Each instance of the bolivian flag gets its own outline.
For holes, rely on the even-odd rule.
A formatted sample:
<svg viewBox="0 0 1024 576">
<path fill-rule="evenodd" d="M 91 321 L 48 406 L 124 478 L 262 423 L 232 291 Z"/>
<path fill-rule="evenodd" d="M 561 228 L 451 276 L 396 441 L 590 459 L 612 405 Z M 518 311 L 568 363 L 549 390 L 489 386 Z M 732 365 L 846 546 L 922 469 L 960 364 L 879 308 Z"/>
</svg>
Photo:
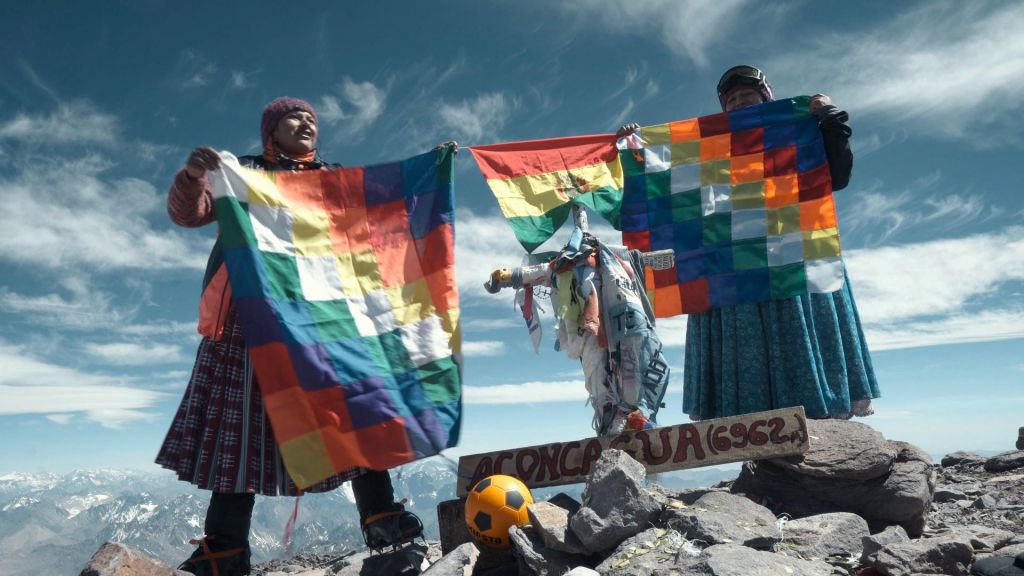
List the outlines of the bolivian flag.
<svg viewBox="0 0 1024 576">
<path fill-rule="evenodd" d="M 471 148 L 479 167 L 520 243 L 529 253 L 552 236 L 564 222 L 574 204 L 588 206 L 607 220 L 616 229 L 620 229 L 619 214 L 623 191 L 623 175 L 614 134 L 597 135 L 528 141 L 481 146 Z"/>
</svg>

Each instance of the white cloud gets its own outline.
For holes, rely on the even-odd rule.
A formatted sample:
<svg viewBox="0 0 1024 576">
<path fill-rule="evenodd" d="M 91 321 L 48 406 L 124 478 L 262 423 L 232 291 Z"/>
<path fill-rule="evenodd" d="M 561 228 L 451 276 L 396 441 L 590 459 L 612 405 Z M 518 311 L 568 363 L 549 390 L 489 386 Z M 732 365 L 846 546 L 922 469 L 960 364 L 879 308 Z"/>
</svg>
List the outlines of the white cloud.
<svg viewBox="0 0 1024 576">
<path fill-rule="evenodd" d="M 46 416 L 47 419 L 58 424 L 62 425 L 66 425 L 71 422 L 73 418 L 73 414 L 51 414 Z"/>
<path fill-rule="evenodd" d="M 583 402 L 589 399 L 584 382 L 580 380 L 565 380 L 561 381 L 534 381 L 517 384 L 504 384 L 488 386 L 472 386 L 468 385 L 463 388 L 463 399 L 466 404 L 525 404 L 575 401 Z"/>
<path fill-rule="evenodd" d="M 865 328 L 870 350 L 875 351 L 932 346 L 950 344 L 993 341 L 1024 338 L 1024 307 L 1005 310 L 981 311 L 973 314 L 960 314 L 930 321 L 870 324 Z"/>
<path fill-rule="evenodd" d="M 4 198 L 5 209 L 0 214 L 0 260 L 53 270 L 193 269 L 203 267 L 205 247 L 211 240 L 196 232 L 153 226 L 150 218 L 166 223 L 165 194 L 143 180 L 132 178 L 111 179 L 105 176 L 106 162 L 94 155 L 73 161 L 48 160 L 44 171 L 30 165 L 12 177 L 0 178 L 0 197 Z"/>
<path fill-rule="evenodd" d="M 916 317 L 959 314 L 982 297 L 995 295 L 1004 283 L 1024 280 L 1024 227 L 1011 227 L 1001 231 L 955 239 L 942 239 L 908 245 L 849 251 L 845 256 L 861 317 L 865 323 L 895 322 Z"/>
<path fill-rule="evenodd" d="M 708 66 L 708 50 L 728 38 L 743 13 L 749 11 L 751 0 L 723 0 L 716 2 L 706 2 L 698 0 L 636 0 L 629 2 L 614 0 L 591 0 L 584 2 L 568 2 L 559 4 L 562 8 L 589 22 L 595 19 L 614 32 L 632 33 L 653 31 L 658 34 L 662 42 L 675 54 L 687 58 L 700 68 Z"/>
<path fill-rule="evenodd" d="M 251 88 L 253 85 L 250 74 L 242 71 L 232 71 L 230 75 L 230 86 L 235 89 L 242 89 Z"/>
<path fill-rule="evenodd" d="M 1024 10 L 1024 3 L 1004 3 L 924 2 L 918 8 L 896 15 L 863 31 L 817 35 L 813 46 L 792 52 L 771 62 L 772 78 L 788 93 L 808 93 L 819 90 L 826 91 L 856 114 L 875 114 L 890 119 L 913 121 L 919 131 L 950 137 L 981 136 L 980 142 L 991 141 L 996 131 L 1003 137 L 1019 140 L 1021 100 L 1019 96 L 1024 90 Z"/>
<path fill-rule="evenodd" d="M 926 226 L 933 233 L 946 232 L 983 218 L 997 214 L 999 210 L 989 204 L 982 194 L 966 192 L 961 194 L 934 190 L 941 179 L 937 171 L 918 180 L 903 190 L 885 189 L 881 183 L 872 184 L 865 190 L 856 192 L 856 201 L 850 203 L 844 215 L 844 232 L 858 234 L 869 244 L 880 244 L 901 233 Z"/>
<path fill-rule="evenodd" d="M 365 130 L 375 122 L 385 111 L 389 86 L 380 87 L 368 81 L 357 82 L 346 76 L 337 90 L 337 95 L 329 94 L 322 96 L 317 111 L 319 120 L 339 129 L 341 134 L 349 138 L 362 139 Z"/>
<path fill-rule="evenodd" d="M 687 319 L 686 315 L 673 316 L 675 317 L 656 319 L 656 330 L 664 348 L 677 349 L 685 348 Z"/>
<path fill-rule="evenodd" d="M 37 145 L 55 145 L 86 144 L 113 145 L 120 134 L 120 126 L 115 118 L 94 108 L 90 103 L 79 101 L 59 104 L 48 114 L 32 115 L 20 113 L 0 125 L 0 140 L 13 140 L 23 143 Z"/>
<path fill-rule="evenodd" d="M 190 49 L 185 49 L 180 53 L 178 62 L 172 73 L 172 77 L 177 80 L 182 88 L 191 89 L 204 87 L 210 84 L 218 69 L 217 65 L 210 60 L 205 55 Z"/>
<path fill-rule="evenodd" d="M 463 355 L 470 356 L 499 356 L 504 354 L 505 350 L 505 343 L 502 341 L 464 341 L 462 347 Z"/>
<path fill-rule="evenodd" d="M 187 360 L 180 347 L 175 345 L 162 345 L 156 344 L 146 345 L 130 342 L 117 342 L 104 344 L 90 343 L 86 344 L 84 348 L 87 353 L 99 359 L 114 365 L 125 366 L 177 363 Z"/>
<path fill-rule="evenodd" d="M 470 145 L 477 144 L 492 139 L 497 140 L 499 132 L 505 125 L 518 104 L 516 99 L 501 92 L 495 92 L 478 95 L 473 99 L 454 104 L 443 102 L 438 109 L 439 121 L 455 138 Z"/>
<path fill-rule="evenodd" d="M 131 386 L 129 380 L 107 375 L 84 372 L 71 368 L 48 363 L 34 357 L 25 348 L 0 342 L 0 363 L 4 368 L 0 375 L 0 415 L 27 414 L 40 414 L 58 422 L 65 415 L 80 414 L 89 420 L 111 428 L 118 428 L 129 422 L 153 418 L 153 414 L 148 411 L 167 395 Z"/>
</svg>

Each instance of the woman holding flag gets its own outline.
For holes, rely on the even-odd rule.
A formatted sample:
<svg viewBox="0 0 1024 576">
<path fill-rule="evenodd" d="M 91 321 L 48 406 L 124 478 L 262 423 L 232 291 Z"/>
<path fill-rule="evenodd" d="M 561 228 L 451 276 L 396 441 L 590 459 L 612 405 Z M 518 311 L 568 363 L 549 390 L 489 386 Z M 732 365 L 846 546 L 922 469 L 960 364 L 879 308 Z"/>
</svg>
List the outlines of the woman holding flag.
<svg viewBox="0 0 1024 576">
<path fill-rule="evenodd" d="M 684 368 L 684 410 L 694 421 L 798 405 L 802 405 L 810 418 L 847 418 L 872 414 L 871 400 L 880 394 L 853 295 L 847 279 L 839 290 L 829 293 L 807 293 L 797 296 L 714 308 L 688 316 Z M 818 119 L 833 190 L 843 189 L 849 182 L 853 160 L 849 144 L 848 113 L 837 108 L 826 95 L 816 94 L 809 101 L 810 112 Z M 773 91 L 762 70 L 749 66 L 735 66 L 726 71 L 718 82 L 717 93 L 723 111 L 728 112 L 773 101 Z M 620 137 L 640 129 L 637 124 L 622 126 Z"/>
<path fill-rule="evenodd" d="M 197 574 L 241 575 L 250 573 L 249 534 L 255 495 L 295 496 L 301 493 L 285 470 L 254 372 L 231 296 L 220 240 L 214 245 L 208 264 L 200 306 L 199 332 L 203 335 L 190 382 L 156 461 L 160 465 L 176 472 L 179 478 L 212 492 L 204 526 L 205 536 L 194 553 L 178 569 Z M 241 166 L 269 171 L 319 170 L 331 167 L 316 154 L 318 131 L 316 112 L 308 102 L 283 96 L 268 103 L 263 112 L 261 126 L 262 155 L 239 157 Z M 328 492 L 350 479 L 367 545 L 376 549 L 404 542 L 422 534 L 421 520 L 395 501 L 389 472 L 352 468 L 313 485 L 307 492 Z M 200 227 L 216 221 L 207 173 L 220 167 L 219 156 L 212 148 L 196 148 L 176 176 L 168 194 L 168 212 L 173 222 L 183 227 Z"/>
</svg>

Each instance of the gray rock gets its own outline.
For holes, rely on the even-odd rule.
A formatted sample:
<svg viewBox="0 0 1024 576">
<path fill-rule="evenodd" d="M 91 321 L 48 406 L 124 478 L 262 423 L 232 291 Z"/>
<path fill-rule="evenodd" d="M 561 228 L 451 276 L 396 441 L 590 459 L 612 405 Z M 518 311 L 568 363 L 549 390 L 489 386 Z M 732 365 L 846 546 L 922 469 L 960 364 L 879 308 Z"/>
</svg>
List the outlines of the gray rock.
<svg viewBox="0 0 1024 576">
<path fill-rule="evenodd" d="M 679 572 L 685 576 L 829 576 L 835 573 L 832 566 L 822 561 L 809 561 L 778 554 L 755 550 L 744 546 L 725 544 L 712 546 L 705 550 L 698 563 Z"/>
<path fill-rule="evenodd" d="M 515 554 L 529 569 L 534 576 L 560 576 L 572 568 L 582 563 L 579 557 L 561 552 L 545 548 L 539 536 L 529 529 L 524 529 L 517 526 L 512 526 L 509 531 L 509 537 Z"/>
<path fill-rule="evenodd" d="M 549 498 L 547 502 L 560 507 L 568 511 L 570 516 L 578 511 L 581 506 L 581 503 L 571 496 L 565 493 L 561 492 Z"/>
<path fill-rule="evenodd" d="M 889 526 L 883 531 L 876 534 L 869 535 L 862 538 L 862 546 L 861 563 L 870 566 L 875 564 L 877 552 L 887 545 L 911 541 L 905 530 L 900 526 Z"/>
<path fill-rule="evenodd" d="M 858 452 L 865 451 L 876 455 L 862 460 L 869 470 L 851 472 L 849 463 L 827 475 L 823 474 L 825 464 L 838 458 L 829 449 L 830 458 L 824 459 L 816 458 L 815 452 L 831 442 L 835 432 L 845 425 L 856 425 L 849 428 L 865 441 L 877 439 L 876 435 L 864 434 L 863 424 L 840 421 L 809 420 L 808 425 L 812 436 L 825 436 L 814 442 L 807 454 L 816 465 L 812 467 L 794 464 L 790 459 L 745 462 L 733 486 L 732 491 L 769 497 L 774 502 L 773 509 L 776 513 L 786 513 L 796 518 L 831 512 L 852 512 L 866 519 L 872 530 L 878 531 L 891 524 L 899 524 L 912 536 L 921 535 L 925 525 L 925 516 L 930 510 L 935 479 L 931 458 L 921 449 L 903 442 L 881 441 L 895 456 L 888 471 L 877 477 L 864 479 L 867 474 L 877 472 L 883 449 L 862 446 L 860 450 L 841 442 L 849 451 L 847 457 L 851 463 L 859 460 Z M 838 474 L 840 470 L 851 474 L 846 478 Z M 828 430 L 824 435 L 818 428 Z"/>
<path fill-rule="evenodd" d="M 126 575 L 137 576 L 189 576 L 187 572 L 179 571 L 149 557 L 139 550 L 117 543 L 107 542 L 96 551 L 85 568 L 81 571 L 80 576 L 122 576 Z"/>
<path fill-rule="evenodd" d="M 770 549 L 781 540 L 782 534 L 777 525 L 777 520 L 770 510 L 753 502 L 748 498 L 723 492 L 709 492 L 700 498 L 691 506 L 679 508 L 668 508 L 662 514 L 661 522 L 669 527 L 679 530 L 687 539 L 700 541 L 707 545 L 734 543 L 759 549 Z"/>
<path fill-rule="evenodd" d="M 1011 556 L 994 555 L 976 560 L 972 566 L 971 571 L 971 575 L 982 576 L 1024 576 L 1024 567 L 1019 567 L 1015 566 L 1015 558 Z"/>
<path fill-rule="evenodd" d="M 934 493 L 934 502 L 943 503 L 948 502 L 965 500 L 969 498 L 967 494 L 957 489 L 944 487 L 937 487 Z"/>
<path fill-rule="evenodd" d="M 972 524 L 961 527 L 954 527 L 953 531 L 968 538 L 975 550 L 995 550 L 1003 547 L 1014 538 L 1014 533 L 1008 531 L 976 524 Z"/>
<path fill-rule="evenodd" d="M 473 543 L 467 542 L 457 547 L 429 567 L 423 574 L 423 576 L 471 576 L 480 554 L 479 548 Z"/>
<path fill-rule="evenodd" d="M 348 557 L 342 562 L 332 567 L 330 573 L 336 576 L 356 576 L 364 574 L 386 574 L 394 576 L 415 576 L 420 574 L 430 548 L 426 545 L 416 542 L 407 545 L 392 553 L 386 554 L 372 554 L 368 552 L 361 552 Z"/>
<path fill-rule="evenodd" d="M 554 550 L 574 554 L 588 554 L 589 552 L 583 545 L 575 534 L 569 528 L 569 510 L 548 502 L 538 502 L 527 507 L 531 525 L 541 539 L 545 547 Z"/>
<path fill-rule="evenodd" d="M 1018 438 L 1016 442 L 1016 446 L 1017 450 L 1024 450 L 1024 427 L 1020 427 L 1018 433 Z"/>
<path fill-rule="evenodd" d="M 970 507 L 976 509 L 982 509 L 980 510 L 997 508 L 999 504 L 997 499 L 992 494 L 984 494 L 972 502 Z"/>
<path fill-rule="evenodd" d="M 666 576 L 676 573 L 681 569 L 697 562 L 700 550 L 685 540 L 679 532 L 670 529 L 652 528 L 622 542 L 596 569 L 598 573 L 607 576 Z"/>
<path fill-rule="evenodd" d="M 865 424 L 853 421 L 827 419 L 807 421 L 811 447 L 802 457 L 775 460 L 778 466 L 800 475 L 825 479 L 850 480 L 870 480 L 883 476 L 891 470 L 897 455 L 896 450 L 888 444 L 882 434 Z"/>
<path fill-rule="evenodd" d="M 624 540 L 651 526 L 661 511 L 661 507 L 644 487 L 645 470 L 642 465 L 622 450 L 605 450 L 599 458 L 582 494 L 583 506 L 570 518 L 570 527 L 586 548 L 594 553 L 612 549 Z"/>
<path fill-rule="evenodd" d="M 848 557 L 858 555 L 863 549 L 862 539 L 870 535 L 867 522 L 855 513 L 838 512 L 813 516 L 786 522 L 783 526 L 783 538 L 778 551 L 788 555 L 806 559 L 824 559 L 835 556 Z"/>
<path fill-rule="evenodd" d="M 982 465 L 987 459 L 986 457 L 970 451 L 957 451 L 946 455 L 942 459 L 940 464 L 944 467 L 949 467 L 959 465 Z"/>
<path fill-rule="evenodd" d="M 985 472 L 996 473 L 1014 470 L 1020 468 L 1024 468 L 1024 450 L 1017 450 L 1015 451 L 1005 452 L 989 458 L 984 465 Z"/>
<path fill-rule="evenodd" d="M 973 559 L 973 548 L 969 540 L 961 536 L 947 536 L 938 538 L 922 539 L 904 543 L 890 544 L 878 552 L 875 567 L 883 576 L 909 576 L 913 574 L 950 574 L 955 575 L 966 574 L 966 567 L 970 565 Z"/>
</svg>

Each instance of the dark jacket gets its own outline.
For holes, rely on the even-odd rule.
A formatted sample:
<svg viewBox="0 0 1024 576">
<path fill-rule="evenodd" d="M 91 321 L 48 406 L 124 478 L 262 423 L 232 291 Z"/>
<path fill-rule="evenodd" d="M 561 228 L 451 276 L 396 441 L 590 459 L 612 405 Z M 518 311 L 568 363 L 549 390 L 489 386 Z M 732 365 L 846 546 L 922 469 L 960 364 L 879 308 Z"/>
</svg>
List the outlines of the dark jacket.
<svg viewBox="0 0 1024 576">
<path fill-rule="evenodd" d="M 819 109 L 815 115 L 818 119 L 823 138 L 825 150 L 830 169 L 833 191 L 844 189 L 849 184 L 853 163 L 853 155 L 849 143 L 852 130 L 846 123 L 849 117 L 847 112 L 839 109 L 833 105 L 826 105 Z"/>
</svg>

